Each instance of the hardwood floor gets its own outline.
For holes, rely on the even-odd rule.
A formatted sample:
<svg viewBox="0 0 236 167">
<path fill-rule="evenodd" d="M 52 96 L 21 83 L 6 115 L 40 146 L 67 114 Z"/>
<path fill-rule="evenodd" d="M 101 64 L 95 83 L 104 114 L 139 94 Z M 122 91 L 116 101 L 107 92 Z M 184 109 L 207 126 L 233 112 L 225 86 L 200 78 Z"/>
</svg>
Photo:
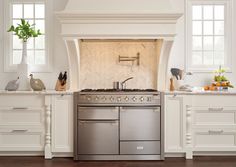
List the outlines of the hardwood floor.
<svg viewBox="0 0 236 167">
<path fill-rule="evenodd" d="M 55 158 L 51 160 L 46 160 L 45 161 L 43 157 L 0 157 L 0 167 L 236 167 L 236 157 L 196 157 L 192 160 L 186 160 L 183 158 L 168 158 L 167 157 L 165 161 L 73 161 L 72 158 Z"/>
</svg>

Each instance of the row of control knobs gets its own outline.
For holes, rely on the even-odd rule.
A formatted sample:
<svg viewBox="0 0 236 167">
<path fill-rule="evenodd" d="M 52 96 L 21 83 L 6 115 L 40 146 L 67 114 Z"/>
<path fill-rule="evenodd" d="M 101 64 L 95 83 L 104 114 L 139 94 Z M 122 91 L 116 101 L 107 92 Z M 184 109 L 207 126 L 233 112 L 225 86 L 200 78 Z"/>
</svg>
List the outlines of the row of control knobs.
<svg viewBox="0 0 236 167">
<path fill-rule="evenodd" d="M 97 96 L 93 99 L 96 101 L 98 101 L 100 99 L 103 101 L 106 101 L 108 99 L 104 96 L 100 98 L 98 96 Z M 117 96 L 116 101 L 121 102 L 122 101 L 122 97 L 118 97 Z M 138 98 L 134 96 L 134 97 L 131 98 L 131 100 L 135 102 L 136 100 L 137 102 Z M 141 102 L 145 100 L 145 98 L 144 97 L 140 97 L 139 99 Z M 125 101 L 129 101 L 130 99 L 130 98 L 126 96 L 124 99 Z M 109 100 L 111 101 L 115 101 L 115 98 L 114 97 L 110 97 Z M 91 101 L 92 99 L 92 98 L 88 96 L 87 99 L 87 101 Z M 148 96 L 147 101 L 151 101 L 151 98 L 149 97 Z"/>
</svg>

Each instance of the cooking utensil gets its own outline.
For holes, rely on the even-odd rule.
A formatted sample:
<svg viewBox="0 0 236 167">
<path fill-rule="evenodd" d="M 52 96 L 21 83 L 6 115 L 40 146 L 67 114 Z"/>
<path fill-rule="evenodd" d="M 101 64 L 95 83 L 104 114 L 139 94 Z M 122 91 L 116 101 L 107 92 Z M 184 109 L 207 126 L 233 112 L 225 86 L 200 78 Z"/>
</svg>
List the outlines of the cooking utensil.
<svg viewBox="0 0 236 167">
<path fill-rule="evenodd" d="M 178 81 L 180 78 L 180 69 L 176 68 L 171 68 L 171 72 L 173 76 L 175 76 Z"/>
<path fill-rule="evenodd" d="M 120 82 L 119 81 L 115 81 L 114 83 L 113 81 L 113 89 L 119 90 L 120 88 Z"/>
<path fill-rule="evenodd" d="M 184 79 L 183 78 L 184 72 L 184 70 L 180 70 L 179 77 L 180 75 L 180 80 Z"/>
</svg>

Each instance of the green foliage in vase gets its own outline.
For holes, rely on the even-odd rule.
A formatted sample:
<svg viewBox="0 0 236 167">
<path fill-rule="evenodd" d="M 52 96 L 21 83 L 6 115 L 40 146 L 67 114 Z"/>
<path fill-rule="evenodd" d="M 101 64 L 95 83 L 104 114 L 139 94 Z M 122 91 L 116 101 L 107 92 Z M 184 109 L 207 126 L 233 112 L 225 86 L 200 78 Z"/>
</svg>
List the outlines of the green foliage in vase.
<svg viewBox="0 0 236 167">
<path fill-rule="evenodd" d="M 17 24 L 19 25 L 17 26 L 16 27 L 12 25 L 9 29 L 8 32 L 14 32 L 14 35 L 17 35 L 19 39 L 23 40 L 23 42 L 27 42 L 29 38 L 33 37 L 37 37 L 43 34 L 39 31 L 41 30 L 35 30 L 35 24 L 30 25 L 29 22 L 24 19 L 21 19 L 21 24 Z"/>
<path fill-rule="evenodd" d="M 227 71 L 220 66 L 218 70 L 215 71 L 216 75 L 214 77 L 214 81 L 217 82 L 224 82 L 229 80 L 224 76 L 224 73 Z"/>
</svg>

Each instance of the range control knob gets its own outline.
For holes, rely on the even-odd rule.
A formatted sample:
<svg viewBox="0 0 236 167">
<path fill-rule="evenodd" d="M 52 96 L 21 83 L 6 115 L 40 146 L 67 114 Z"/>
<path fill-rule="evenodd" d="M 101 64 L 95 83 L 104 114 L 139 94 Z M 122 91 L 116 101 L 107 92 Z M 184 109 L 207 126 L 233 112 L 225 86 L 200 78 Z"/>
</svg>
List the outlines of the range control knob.
<svg viewBox="0 0 236 167">
<path fill-rule="evenodd" d="M 125 100 L 126 101 L 130 100 L 129 99 L 126 95 Z"/>
<path fill-rule="evenodd" d="M 106 99 L 105 95 L 104 97 L 103 95 L 102 100 L 105 101 Z"/>
<path fill-rule="evenodd" d="M 138 99 L 135 97 L 133 97 L 132 100 L 135 101 Z"/>
<path fill-rule="evenodd" d="M 97 97 L 96 95 L 95 100 L 98 101 L 99 99 L 98 95 Z"/>
<path fill-rule="evenodd" d="M 121 101 L 121 97 L 118 97 L 117 100 L 118 101 L 120 102 Z"/>
<path fill-rule="evenodd" d="M 144 97 L 140 97 L 140 101 L 144 101 Z"/>
<path fill-rule="evenodd" d="M 112 97 L 110 97 L 110 101 L 114 101 L 114 98 Z"/>
<path fill-rule="evenodd" d="M 91 97 L 88 96 L 87 99 L 89 102 L 91 99 Z"/>
<path fill-rule="evenodd" d="M 152 97 L 147 97 L 147 101 L 150 102 L 152 101 Z"/>
</svg>

